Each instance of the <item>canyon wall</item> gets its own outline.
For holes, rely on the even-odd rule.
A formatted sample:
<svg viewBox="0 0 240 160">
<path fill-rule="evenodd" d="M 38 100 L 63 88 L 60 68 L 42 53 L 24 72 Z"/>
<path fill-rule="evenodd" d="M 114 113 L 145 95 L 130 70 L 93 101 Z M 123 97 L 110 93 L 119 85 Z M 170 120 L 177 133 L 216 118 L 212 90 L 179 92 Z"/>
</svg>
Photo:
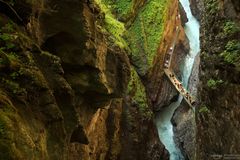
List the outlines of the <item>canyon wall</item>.
<svg viewBox="0 0 240 160">
<path fill-rule="evenodd" d="M 171 6 L 168 11 L 167 17 L 168 21 L 165 25 L 162 38 L 159 46 L 157 52 L 157 54 L 154 59 L 153 64 L 148 73 L 147 78 L 147 88 L 149 100 L 152 106 L 153 106 L 153 110 L 158 111 L 163 107 L 167 106 L 172 102 L 177 100 L 178 94 L 174 87 L 168 79 L 164 73 L 164 63 L 172 45 L 175 40 L 175 48 L 172 57 L 170 68 L 177 76 L 181 80 L 181 68 L 184 62 L 184 58 L 189 51 L 189 45 L 188 40 L 185 34 L 183 27 L 184 24 L 187 20 L 185 13 L 178 1 L 174 0 L 170 2 Z M 177 35 L 178 32 L 178 37 Z"/>
<path fill-rule="evenodd" d="M 146 1 L 131 1 L 130 8 L 122 6 L 120 2 L 113 6 L 128 10 L 116 10 L 116 8 L 107 8 L 115 1 L 82 1 L 70 0 L 58 1 L 54 0 L 46 1 L 30 1 L 22 0 L 9 2 L 4 0 L 0 2 L 0 69 L 1 73 L 0 96 L 0 159 L 52 159 L 81 159 L 85 160 L 110 159 L 129 159 L 148 160 L 169 159 L 169 155 L 160 141 L 153 120 L 152 105 L 157 106 L 154 99 L 159 99 L 171 89 L 171 95 L 177 94 L 164 77 L 162 71 L 163 59 L 172 42 L 172 38 L 176 32 L 176 24 L 180 29 L 180 34 L 177 43 L 177 53 L 174 57 L 172 67 L 179 73 L 176 63 L 180 62 L 188 49 L 187 41 L 178 16 L 178 2 L 174 0 L 170 2 L 163 1 L 147 3 Z M 168 85 L 163 93 L 160 88 L 155 89 L 159 83 Z M 153 86 L 147 84 L 152 81 L 156 81 Z M 156 12 L 158 16 L 152 17 Z M 153 97 L 150 92 L 154 92 Z"/>
<path fill-rule="evenodd" d="M 31 160 L 36 159 L 81 159 L 96 159 L 110 155 L 114 155 L 119 149 L 119 134 L 120 114 L 122 103 L 122 98 L 126 91 L 130 73 L 130 67 L 128 58 L 126 52 L 116 45 L 110 45 L 107 39 L 107 33 L 103 34 L 101 30 L 96 26 L 95 21 L 99 20 L 98 16 L 99 12 L 94 8 L 90 8 L 87 4 L 80 1 L 49 1 L 45 3 L 42 1 L 26 1 L 22 0 L 11 4 L 1 0 L 1 17 L 0 21 L 1 29 L 0 44 L 1 42 L 0 57 L 1 82 L 0 115 L 0 159 L 27 159 Z"/>
<path fill-rule="evenodd" d="M 197 5 L 200 6 L 201 26 L 201 49 L 200 74 L 199 72 L 200 83 L 198 88 L 199 92 L 199 101 L 202 103 L 196 108 L 197 146 L 197 150 L 196 154 L 198 160 L 207 159 L 212 159 L 215 157 L 223 157 L 229 154 L 240 154 L 240 144 L 239 140 L 240 132 L 239 120 L 240 114 L 239 110 L 240 104 L 239 98 L 240 96 L 240 87 L 239 80 L 240 76 L 239 72 L 240 70 L 239 66 L 240 62 L 240 45 L 239 41 L 240 33 L 240 16 L 239 0 L 228 0 L 224 1 L 216 0 L 206 0 L 200 2 L 204 5 Z"/>
<path fill-rule="evenodd" d="M 200 160 L 205 159 L 224 158 L 230 158 L 239 155 L 239 91 L 239 47 L 240 28 L 239 25 L 239 5 L 238 1 L 200 0 L 190 0 L 191 8 L 194 15 L 201 23 L 201 47 L 200 60 L 197 56 L 194 65 L 188 88 L 189 87 L 190 92 L 197 98 L 197 105 L 194 112 L 183 102 L 175 112 L 172 121 L 174 127 L 175 137 L 175 141 L 182 151 L 182 152 L 187 159 L 196 159 Z"/>
<path fill-rule="evenodd" d="M 174 136 L 174 140 L 176 144 L 181 150 L 185 158 L 190 160 L 195 159 L 196 159 L 196 130 L 195 113 L 195 109 L 190 107 L 189 104 L 187 104 L 185 100 L 182 100 L 181 104 L 179 106 L 175 111 L 171 121 L 173 125 Z M 193 97 L 194 95 L 197 105 L 199 102 L 198 96 L 199 97 L 198 93 L 199 75 L 200 54 L 198 54 L 195 58 L 194 65 L 192 69 L 192 72 L 189 78 L 188 86 L 188 90 L 191 94 Z"/>
<path fill-rule="evenodd" d="M 89 0 L 85 1 L 69 0 L 58 1 L 54 0 L 44 1 L 22 0 L 14 1 L 0 0 L 0 82 L 0 159 L 20 159 L 33 160 L 44 159 L 48 160 L 69 159 L 95 160 L 99 159 L 150 160 L 169 159 L 169 154 L 159 139 L 156 127 L 153 121 L 153 111 L 159 110 L 176 100 L 178 94 L 163 72 L 163 63 L 176 37 L 176 44 L 170 68 L 181 78 L 181 65 L 189 49 L 188 40 L 184 32 L 183 25 L 187 20 L 182 7 L 177 0 L 154 0 L 150 1 L 142 0 L 123 1 L 103 0 Z M 187 154 L 192 157 L 190 150 Z M 179 35 L 176 36 L 179 29 Z"/>
</svg>

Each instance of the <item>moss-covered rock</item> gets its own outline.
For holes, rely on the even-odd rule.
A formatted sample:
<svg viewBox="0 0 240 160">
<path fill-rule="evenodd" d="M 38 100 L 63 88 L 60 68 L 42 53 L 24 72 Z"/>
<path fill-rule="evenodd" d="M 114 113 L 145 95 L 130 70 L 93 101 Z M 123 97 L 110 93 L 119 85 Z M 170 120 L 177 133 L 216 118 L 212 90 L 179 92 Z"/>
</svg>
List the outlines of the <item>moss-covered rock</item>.
<svg viewBox="0 0 240 160">
<path fill-rule="evenodd" d="M 130 81 L 128 85 L 128 96 L 130 97 L 131 103 L 137 107 L 139 112 L 142 117 L 142 118 L 147 119 L 152 119 L 153 114 L 150 107 L 149 106 L 147 101 L 147 97 L 145 88 L 141 81 L 140 77 L 139 76 L 136 71 L 135 71 L 133 67 L 131 69 L 131 74 Z"/>
<path fill-rule="evenodd" d="M 114 159 L 128 156 L 127 150 L 121 151 L 121 144 L 125 140 L 120 138 L 126 128 L 121 123 L 122 117 L 123 97 L 129 97 L 129 105 L 132 109 L 130 119 L 138 129 L 134 131 L 133 135 L 138 137 L 133 137 L 131 145 L 127 144 L 125 149 L 134 144 L 139 144 L 140 149 L 135 145 L 132 156 L 141 152 L 138 157 L 145 157 L 142 159 L 150 159 L 154 155 L 154 160 L 167 155 L 157 136 L 156 128 L 153 124 L 153 115 L 147 100 L 146 90 L 138 73 L 144 75 L 150 66 L 160 41 L 165 21 L 165 13 L 167 4 L 165 0 L 153 0 L 148 3 L 144 0 L 122 1 L 99 0 L 91 1 L 73 1 L 65 0 L 61 1 L 53 0 L 45 1 L 23 0 L 7 2 L 22 20 L 19 24 L 9 13 L 1 10 L 0 18 L 0 42 L 1 46 L 0 53 L 0 88 L 3 93 L 0 97 L 0 152 L 0 159 L 27 159 L 35 160 L 80 159 Z M 132 57 L 132 62 L 137 69 L 130 70 L 130 62 L 127 53 Z M 131 73 L 131 80 L 127 89 L 130 71 Z M 81 138 L 75 135 L 81 132 Z M 149 151 L 145 156 L 143 151 Z M 147 146 L 144 141 L 148 141 Z"/>
<path fill-rule="evenodd" d="M 208 159 L 209 155 L 227 153 L 236 153 L 240 152 L 239 147 L 240 143 L 237 137 L 240 137 L 239 124 L 239 94 L 240 89 L 239 78 L 240 73 L 239 70 L 239 54 L 240 56 L 239 47 L 239 40 L 240 34 L 239 25 L 239 16 L 240 12 L 238 8 L 234 6 L 237 2 L 234 0 L 230 1 L 208 0 L 203 0 L 203 8 L 201 8 L 201 45 L 200 80 L 201 85 L 197 88 L 200 90 L 199 97 L 201 101 L 201 105 L 196 109 L 197 139 L 197 159 Z"/>
<path fill-rule="evenodd" d="M 126 38 L 129 43 L 131 50 L 131 54 L 132 60 L 134 64 L 137 68 L 139 73 L 141 74 L 145 74 L 151 65 L 152 65 L 154 56 L 156 55 L 163 32 L 166 19 L 167 9 L 168 2 L 164 0 L 153 0 L 149 2 L 141 9 L 140 10 L 136 18 L 133 22 L 128 29 L 128 34 L 127 32 Z"/>
<path fill-rule="evenodd" d="M 146 74 L 148 70 L 152 65 L 154 56 L 156 55 L 163 32 L 164 27 L 166 19 L 167 10 L 168 2 L 164 0 L 153 0 L 149 2 L 144 5 L 144 1 L 139 4 L 135 1 L 124 1 L 118 2 L 106 0 L 96 0 L 95 2 L 98 4 L 102 12 L 104 13 L 105 27 L 113 36 L 116 44 L 127 49 L 130 55 L 132 62 L 137 69 L 138 73 L 142 75 Z M 125 27 L 123 23 L 118 20 L 117 16 L 122 16 L 123 14 L 129 17 L 127 22 L 125 19 Z M 139 8 L 135 8 L 136 5 Z M 127 32 L 125 28 L 127 26 Z M 129 6 L 125 8 L 124 6 Z M 123 7 L 125 10 L 122 10 Z"/>
</svg>

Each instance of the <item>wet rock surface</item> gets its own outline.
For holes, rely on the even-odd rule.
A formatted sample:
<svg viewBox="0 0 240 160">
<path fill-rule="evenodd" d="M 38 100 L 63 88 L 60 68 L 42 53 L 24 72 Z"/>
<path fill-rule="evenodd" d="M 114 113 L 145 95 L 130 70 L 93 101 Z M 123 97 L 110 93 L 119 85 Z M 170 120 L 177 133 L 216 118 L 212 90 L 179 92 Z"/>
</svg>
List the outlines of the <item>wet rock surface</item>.
<svg viewBox="0 0 240 160">
<path fill-rule="evenodd" d="M 188 22 L 188 19 L 185 11 L 184 10 L 184 9 L 181 3 L 179 3 L 179 7 L 181 22 L 184 27 L 184 24 Z"/>
<path fill-rule="evenodd" d="M 41 10 L 43 2 L 30 2 L 20 1 L 12 6 L 17 10 L 23 6 L 30 14 L 19 13 L 26 21 L 26 28 L 11 23 L 9 17 L 4 16 L 6 14 L 2 9 L 0 26 L 5 29 L 0 31 L 11 37 L 13 33 L 16 37 L 13 42 L 1 39 L 1 59 L 5 57 L 6 61 L 10 63 L 9 65 L 1 65 L 0 123 L 1 128 L 0 137 L 0 159 L 83 159 L 97 159 L 102 156 L 106 157 L 107 153 L 114 149 L 114 145 L 109 149 L 111 143 L 120 144 L 118 140 L 108 141 L 107 136 L 107 132 L 114 135 L 115 129 L 109 131 L 106 129 L 107 123 L 108 115 L 113 112 L 111 107 L 119 109 L 119 105 L 114 105 L 115 98 L 120 98 L 119 103 L 121 105 L 121 99 L 126 89 L 129 77 L 129 61 L 125 51 L 116 46 L 110 47 L 104 37 L 105 35 L 95 28 L 94 22 L 97 18 L 97 13 L 93 13 L 86 3 L 78 1 L 63 2 L 49 1 L 43 5 L 47 10 Z M 119 122 L 113 124 L 118 131 Z M 121 119 L 117 114 L 112 119 L 118 117 L 116 121 Z M 13 47 L 7 47 L 10 43 Z"/>
<path fill-rule="evenodd" d="M 190 7 L 193 15 L 195 16 L 198 21 L 200 21 L 201 17 L 201 11 L 203 8 L 203 1 L 201 0 L 190 0 Z"/>
<path fill-rule="evenodd" d="M 239 41 L 239 30 L 231 30 L 229 33 L 226 29 L 226 25 L 231 22 L 237 29 L 239 26 L 239 12 L 238 7 L 232 7 L 238 2 L 234 0 L 232 1 L 226 1 L 226 3 L 219 1 L 211 2 L 213 1 L 204 1 L 204 9 L 200 11 L 202 15 L 201 22 L 201 57 L 199 79 L 200 77 L 199 96 L 201 104 L 196 109 L 196 113 L 197 135 L 196 139 L 197 149 L 197 160 L 206 159 L 211 159 L 211 155 L 237 154 L 240 152 L 239 147 L 239 138 L 240 133 L 239 126 L 239 85 L 239 66 L 238 68 L 239 61 L 228 61 L 225 54 L 234 54 L 235 51 L 240 53 L 234 49 L 228 51 L 227 46 L 232 42 Z M 211 5 L 215 6 L 215 10 L 211 12 Z M 228 11 L 225 9 L 230 7 L 234 10 Z M 212 86 L 211 82 L 215 82 Z M 233 58 L 236 60 L 237 57 Z"/>
<path fill-rule="evenodd" d="M 148 75 L 149 79 L 146 83 L 148 88 L 147 90 L 149 95 L 149 99 L 152 105 L 154 110 L 157 111 L 164 107 L 168 106 L 172 102 L 177 100 L 177 96 L 178 94 L 174 87 L 168 79 L 164 73 L 163 69 L 164 69 L 163 65 L 169 51 L 177 34 L 176 33 L 179 28 L 179 35 L 176 40 L 176 45 L 172 57 L 170 69 L 177 75 L 180 80 L 181 70 L 184 58 L 189 51 L 189 47 L 188 40 L 183 29 L 181 20 L 178 14 L 185 13 L 179 11 L 178 5 L 178 1 L 173 1 L 170 10 L 169 8 L 168 18 L 169 20 L 165 27 L 166 28 L 164 34 L 163 38 L 160 44 L 156 58 L 155 57 L 153 68 L 150 70 Z"/>
<path fill-rule="evenodd" d="M 0 10 L 0 27 L 4 28 L 1 32 L 17 35 L 13 45 L 7 41 L 0 39 L 0 44 L 5 47 L 0 50 L 0 60 L 6 61 L 0 64 L 1 77 L 0 92 L 0 159 L 35 159 L 54 160 L 60 159 L 73 160 L 80 159 L 85 160 L 110 159 L 114 160 L 119 159 L 125 160 L 130 159 L 144 160 L 153 159 L 169 159 L 169 155 L 160 141 L 153 120 L 151 106 L 144 102 L 145 108 L 140 108 L 138 101 L 134 98 L 138 93 L 129 93 L 127 87 L 130 77 L 130 62 L 126 51 L 109 40 L 110 34 L 102 31 L 104 14 L 100 13 L 99 7 L 91 2 L 74 1 L 28 1 L 22 0 L 11 4 L 24 21 L 20 24 L 16 23 L 11 26 L 11 17 L 4 10 Z M 136 8 L 144 5 L 144 1 L 139 1 L 135 3 Z M 138 75 L 138 81 L 142 81 Z M 138 14 L 137 9 L 134 15 Z"/>
<path fill-rule="evenodd" d="M 188 104 L 183 100 L 180 105 L 176 110 L 171 120 L 173 127 L 174 135 L 174 139 L 176 143 L 179 147 L 184 155 L 186 159 L 195 159 L 196 138 L 196 133 L 195 114 L 193 108 L 190 108 Z M 195 59 L 194 65 L 189 80 L 189 85 L 188 83 L 189 92 L 196 98 L 197 104 L 198 102 L 198 98 L 197 100 L 198 94 L 197 89 L 199 81 L 199 77 L 198 79 L 199 74 L 200 54 L 198 54 Z"/>
</svg>

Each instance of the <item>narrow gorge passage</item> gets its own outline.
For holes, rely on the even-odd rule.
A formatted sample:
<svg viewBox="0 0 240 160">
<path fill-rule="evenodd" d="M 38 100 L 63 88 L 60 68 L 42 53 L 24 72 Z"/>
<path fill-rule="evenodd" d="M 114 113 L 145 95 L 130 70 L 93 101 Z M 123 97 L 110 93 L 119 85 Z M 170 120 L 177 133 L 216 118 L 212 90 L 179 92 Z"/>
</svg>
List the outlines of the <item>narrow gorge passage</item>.
<svg viewBox="0 0 240 160">
<path fill-rule="evenodd" d="M 0 0 L 0 160 L 191 160 L 240 159 L 240 35 L 240 0 L 60 0 Z"/>
<path fill-rule="evenodd" d="M 160 139 L 170 154 L 170 160 L 183 160 L 184 158 L 180 150 L 176 145 L 173 138 L 174 135 L 173 128 L 171 121 L 173 114 L 176 109 L 180 104 L 183 99 L 181 95 L 178 97 L 178 101 L 173 103 L 169 106 L 163 109 L 163 110 L 156 114 L 156 123 L 158 130 L 158 132 Z M 195 57 L 200 51 L 199 30 L 199 24 L 195 17 L 192 15 L 190 7 L 189 0 L 180 0 L 181 3 L 186 13 L 188 20 L 188 21 L 185 25 L 184 29 L 187 36 L 189 40 L 190 50 L 189 54 L 187 55 L 185 59 L 184 66 L 182 69 L 182 83 L 185 88 L 188 88 L 188 81 L 191 74 L 192 69 L 194 62 Z"/>
</svg>

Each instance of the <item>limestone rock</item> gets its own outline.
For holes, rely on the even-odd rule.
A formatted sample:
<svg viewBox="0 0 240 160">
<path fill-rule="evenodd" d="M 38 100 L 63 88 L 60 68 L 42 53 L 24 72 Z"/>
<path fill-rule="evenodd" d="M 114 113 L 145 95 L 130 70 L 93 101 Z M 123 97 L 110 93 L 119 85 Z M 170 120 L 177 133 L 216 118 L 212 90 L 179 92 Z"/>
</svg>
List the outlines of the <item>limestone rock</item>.
<svg viewBox="0 0 240 160">
<path fill-rule="evenodd" d="M 184 57 L 189 52 L 189 47 L 188 40 L 184 32 L 183 25 L 179 16 L 180 12 L 178 6 L 178 1 L 174 1 L 169 9 L 168 17 L 169 21 L 165 25 L 166 29 L 163 34 L 164 35 L 159 47 L 158 52 L 154 61 L 154 65 L 149 72 L 148 76 L 149 80 L 146 82 L 147 86 L 147 91 L 149 95 L 149 99 L 152 105 L 154 110 L 159 110 L 163 107 L 169 105 L 172 101 L 176 101 L 176 98 L 178 94 L 175 89 L 169 81 L 164 74 L 163 69 L 164 69 L 163 65 L 166 57 L 173 43 L 175 38 L 176 38 L 176 44 L 172 57 L 171 65 L 170 67 L 178 77 L 181 80 L 180 73 L 180 67 L 183 63 Z M 179 35 L 176 37 L 177 33 L 177 30 L 179 30 Z"/>
<path fill-rule="evenodd" d="M 227 32 L 225 28 L 230 21 L 235 27 L 239 27 L 239 12 L 238 7 L 232 7 L 237 1 L 226 1 L 227 5 L 221 1 L 217 1 L 214 3 L 211 1 L 204 1 L 204 9 L 200 11 L 202 12 L 201 25 L 201 51 L 200 58 L 201 56 L 199 79 L 200 77 L 200 84 L 198 88 L 199 92 L 199 96 L 201 104 L 196 108 L 196 114 L 197 134 L 196 138 L 197 150 L 197 160 L 206 159 L 210 159 L 212 155 L 236 154 L 240 152 L 239 143 L 240 130 L 239 129 L 239 93 L 240 89 L 239 78 L 239 69 L 238 67 L 239 61 L 228 62 L 224 57 L 220 56 L 226 49 L 227 44 L 239 41 L 239 30 L 234 30 Z M 209 4 L 216 7 L 214 11 L 209 8 Z M 226 11 L 225 8 L 234 8 L 234 11 Z M 214 85 L 211 85 L 211 81 L 218 82 Z M 231 50 L 230 54 L 232 54 L 234 50 Z M 233 58 L 236 60 L 237 57 Z"/>
<path fill-rule="evenodd" d="M 183 25 L 188 22 L 188 19 L 185 11 L 181 3 L 179 3 L 179 9 L 181 18 L 181 22 Z"/>
</svg>

